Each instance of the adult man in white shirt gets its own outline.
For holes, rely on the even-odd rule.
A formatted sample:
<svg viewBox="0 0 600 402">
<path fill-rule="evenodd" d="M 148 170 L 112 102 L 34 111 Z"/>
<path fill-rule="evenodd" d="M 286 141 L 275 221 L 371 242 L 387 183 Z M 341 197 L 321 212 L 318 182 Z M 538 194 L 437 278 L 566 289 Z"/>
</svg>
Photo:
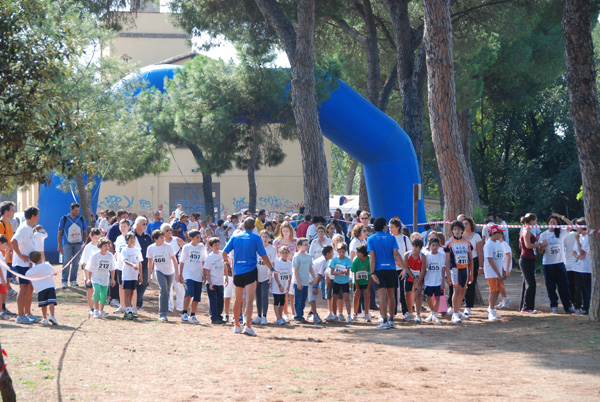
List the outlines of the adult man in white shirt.
<svg viewBox="0 0 600 402">
<path fill-rule="evenodd" d="M 39 209 L 35 207 L 30 207 L 24 211 L 25 218 L 25 222 L 21 223 L 18 228 L 11 241 L 11 246 L 13 250 L 13 266 L 15 271 L 24 276 L 29 268 L 29 254 L 35 250 L 35 245 L 33 228 L 39 220 Z M 27 324 L 42 321 L 31 314 L 31 305 L 32 301 L 33 287 L 30 281 L 25 279 L 19 278 L 19 293 L 17 297 L 17 304 L 18 312 L 17 323 Z"/>
</svg>

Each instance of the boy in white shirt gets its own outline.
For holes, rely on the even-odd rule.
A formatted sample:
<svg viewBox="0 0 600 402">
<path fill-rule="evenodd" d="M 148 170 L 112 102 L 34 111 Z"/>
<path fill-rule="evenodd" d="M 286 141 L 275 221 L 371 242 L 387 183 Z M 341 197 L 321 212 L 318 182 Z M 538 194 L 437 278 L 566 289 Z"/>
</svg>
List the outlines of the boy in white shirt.
<svg viewBox="0 0 600 402">
<path fill-rule="evenodd" d="M 504 249 L 500 241 L 501 235 L 504 230 L 496 225 L 491 225 L 489 229 L 489 239 L 485 244 L 483 249 L 484 255 L 484 273 L 490 289 L 489 298 L 489 305 L 487 311 L 489 321 L 495 321 L 502 317 L 496 312 L 495 307 L 505 276 L 503 269 Z"/>
<path fill-rule="evenodd" d="M 98 245 L 101 235 L 101 230 L 97 228 L 92 228 L 90 231 L 91 242 L 86 245 L 83 251 L 80 263 L 81 268 L 84 269 L 89 262 L 92 255 L 100 251 Z M 89 315 L 92 316 L 94 315 L 94 304 L 92 300 L 93 292 L 93 288 L 91 284 L 86 281 L 85 286 L 86 287 L 87 299 L 89 310 Z"/>
<path fill-rule="evenodd" d="M 184 245 L 182 249 L 179 266 L 180 278 L 180 283 L 185 284 L 185 293 L 181 320 L 185 322 L 190 321 L 195 324 L 199 324 L 196 316 L 197 306 L 201 299 L 202 284 L 206 275 L 203 269 L 204 262 L 207 258 L 205 245 L 201 243 L 201 233 L 197 230 L 193 230 L 189 232 L 191 243 Z M 190 315 L 188 317 L 188 308 L 192 299 Z"/>
<path fill-rule="evenodd" d="M 424 320 L 427 322 L 441 323 L 438 314 L 440 303 L 440 298 L 443 294 L 445 286 L 444 278 L 451 278 L 449 268 L 446 263 L 446 259 L 445 252 L 440 251 L 440 242 L 438 238 L 431 238 L 428 242 L 430 251 L 423 255 L 426 261 L 422 265 L 420 274 L 415 285 L 418 289 L 423 282 L 424 290 L 423 292 L 426 296 L 428 305 L 432 313 Z"/>
<path fill-rule="evenodd" d="M 135 290 L 137 289 L 137 285 L 143 282 L 142 271 L 142 265 L 143 257 L 140 249 L 136 245 L 137 238 L 134 233 L 129 232 L 124 236 L 128 246 L 117 254 L 117 268 L 121 273 L 122 284 L 120 288 L 123 294 L 121 298 L 121 303 L 125 306 L 123 319 L 132 320 L 135 318 L 131 307 Z"/>
<path fill-rule="evenodd" d="M 209 299 L 209 311 L 212 324 L 226 324 L 222 317 L 224 301 L 224 283 L 228 285 L 228 277 L 224 275 L 224 262 L 222 256 L 222 252 L 220 249 L 220 237 L 211 237 L 208 242 L 211 251 L 204 262 L 204 274 L 208 281 L 207 291 Z"/>
<path fill-rule="evenodd" d="M 34 229 L 34 237 L 35 247 L 36 251 L 40 252 L 42 257 L 42 261 L 45 261 L 44 242 L 48 235 L 41 225 L 36 225 Z"/>
<path fill-rule="evenodd" d="M 93 287 L 93 293 L 92 300 L 94 303 L 94 318 L 104 318 L 108 315 L 104 311 L 104 306 L 107 305 L 107 295 L 109 284 L 115 286 L 114 274 L 115 276 L 116 262 L 114 256 L 108 252 L 111 241 L 104 237 L 99 240 L 98 246 L 100 251 L 92 255 L 89 262 L 86 266 L 85 270 L 86 274 L 86 283 Z"/>
<path fill-rule="evenodd" d="M 38 293 L 38 306 L 42 308 L 43 319 L 42 324 L 45 325 L 59 325 L 55 317 L 54 318 L 55 308 L 57 304 L 56 294 L 53 276 L 57 276 L 57 273 L 53 267 L 47 262 L 42 262 L 42 256 L 40 252 L 36 251 L 29 254 L 29 260 L 35 265 L 27 271 L 27 276 L 31 278 L 39 278 L 31 281 L 35 292 Z M 50 314 L 48 317 L 48 307 L 49 306 Z"/>
<path fill-rule="evenodd" d="M 588 315 L 589 311 L 591 294 L 591 285 L 592 279 L 590 259 L 589 235 L 587 229 L 578 228 L 577 230 L 579 234 L 576 238 L 575 246 L 572 253 L 575 259 L 576 259 L 572 269 L 575 273 L 575 278 L 577 286 L 581 292 L 582 302 L 582 308 L 575 313 L 582 315 Z M 585 219 L 581 218 L 576 221 L 577 225 L 586 225 Z"/>
<path fill-rule="evenodd" d="M 275 270 L 271 284 L 271 292 L 273 295 L 274 300 L 273 305 L 275 314 L 277 319 L 276 324 L 279 325 L 284 325 L 288 322 L 283 319 L 283 310 L 285 303 L 285 296 L 289 291 L 292 273 L 292 263 L 289 259 L 290 249 L 286 246 L 280 246 L 279 251 L 280 259 L 277 260 L 274 265 Z"/>
<path fill-rule="evenodd" d="M 329 245 L 322 248 L 322 256 L 314 260 L 313 261 L 313 269 L 317 277 L 309 292 L 308 298 L 311 309 L 309 313 L 308 320 L 318 324 L 322 322 L 322 320 L 319 316 L 317 310 L 317 295 L 319 292 L 319 285 L 324 274 L 328 266 L 330 261 L 333 257 L 333 247 Z"/>
</svg>

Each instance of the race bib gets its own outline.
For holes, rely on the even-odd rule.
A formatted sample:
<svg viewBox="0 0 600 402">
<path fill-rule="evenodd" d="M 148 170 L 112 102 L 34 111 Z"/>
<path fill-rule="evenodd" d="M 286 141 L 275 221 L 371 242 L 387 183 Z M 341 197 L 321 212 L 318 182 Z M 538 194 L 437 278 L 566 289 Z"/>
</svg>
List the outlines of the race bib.
<svg viewBox="0 0 600 402">
<path fill-rule="evenodd" d="M 337 272 L 341 272 L 346 270 L 346 266 L 345 266 L 338 264 L 335 267 L 335 271 Z"/>
<path fill-rule="evenodd" d="M 195 251 L 191 252 L 189 256 L 190 260 L 191 261 L 196 262 L 201 260 L 201 253 L 196 251 L 194 252 Z"/>
<path fill-rule="evenodd" d="M 496 250 L 494 258 L 497 259 L 503 258 L 503 251 L 497 250 Z"/>
<path fill-rule="evenodd" d="M 162 263 L 166 263 L 167 261 L 166 256 L 164 255 L 158 255 L 154 257 L 154 262 L 158 264 Z"/>
<path fill-rule="evenodd" d="M 81 229 L 78 225 L 73 223 L 69 228 L 67 234 L 68 242 L 71 243 L 81 243 L 82 241 L 82 233 Z"/>
<path fill-rule="evenodd" d="M 368 280 L 368 272 L 366 271 L 359 271 L 358 273 L 357 271 L 356 278 L 358 280 Z"/>
<path fill-rule="evenodd" d="M 108 270 L 110 268 L 110 264 L 105 262 L 100 262 L 99 265 L 99 270 Z"/>
<path fill-rule="evenodd" d="M 290 279 L 290 275 L 285 273 L 281 273 L 279 276 L 280 281 L 288 281 Z"/>
<path fill-rule="evenodd" d="M 439 271 L 440 269 L 440 264 L 437 262 L 432 262 L 428 264 L 427 270 L 430 271 Z"/>
<path fill-rule="evenodd" d="M 551 245 L 549 250 L 549 254 L 552 255 L 558 255 L 560 252 L 560 246 L 558 245 Z"/>
<path fill-rule="evenodd" d="M 411 272 L 413 275 L 413 277 L 418 278 L 420 274 L 420 271 L 411 270 Z"/>
<path fill-rule="evenodd" d="M 468 258 L 466 256 L 462 256 L 457 258 L 457 265 L 467 265 L 468 261 Z"/>
</svg>

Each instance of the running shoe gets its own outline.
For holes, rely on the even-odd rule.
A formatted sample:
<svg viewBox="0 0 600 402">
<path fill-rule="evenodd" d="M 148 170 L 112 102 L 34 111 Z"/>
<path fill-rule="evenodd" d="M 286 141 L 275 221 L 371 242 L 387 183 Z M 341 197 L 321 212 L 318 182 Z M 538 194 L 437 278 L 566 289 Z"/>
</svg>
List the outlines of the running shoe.
<svg viewBox="0 0 600 402">
<path fill-rule="evenodd" d="M 453 314 L 453 309 L 452 307 L 448 307 L 447 312 L 448 316 L 449 315 Z"/>
<path fill-rule="evenodd" d="M 347 317 L 347 321 L 348 323 L 352 323 L 353 322 L 353 318 L 349 315 Z"/>
<path fill-rule="evenodd" d="M 495 315 L 491 314 L 488 314 L 488 320 L 494 322 L 492 321 L 497 321 L 498 319 Z"/>
<path fill-rule="evenodd" d="M 8 315 L 3 312 L 0 312 L 0 320 L 8 320 L 11 318 Z"/>
<path fill-rule="evenodd" d="M 187 313 L 183 313 L 181 316 L 181 320 L 184 322 L 188 322 L 189 321 L 189 317 Z"/>
<path fill-rule="evenodd" d="M 456 323 L 461 323 L 462 321 L 458 313 L 455 313 L 452 315 L 451 322 Z"/>
<path fill-rule="evenodd" d="M 467 307 L 464 310 L 464 315 L 469 316 L 471 315 L 471 309 Z"/>
<path fill-rule="evenodd" d="M 388 321 L 387 321 L 390 328 L 390 329 L 395 328 L 395 324 L 393 319 L 388 319 Z"/>
<path fill-rule="evenodd" d="M 107 317 L 108 315 L 109 314 L 104 311 L 101 311 L 100 313 L 103 319 Z"/>
<path fill-rule="evenodd" d="M 430 322 L 432 321 L 434 316 L 432 312 L 431 314 L 428 315 L 425 320 L 426 322 Z"/>
<path fill-rule="evenodd" d="M 240 334 L 242 331 L 241 327 L 238 325 L 234 325 L 234 334 Z"/>
<path fill-rule="evenodd" d="M 76 282 L 70 282 L 70 286 L 73 287 L 78 287 L 78 283 Z"/>
<path fill-rule="evenodd" d="M 331 321 L 329 320 L 333 317 L 333 313 L 331 312 L 329 312 L 327 316 L 323 319 L 326 321 Z"/>
<path fill-rule="evenodd" d="M 420 315 L 416 315 L 415 322 L 415 323 L 420 324 L 422 323 L 421 317 Z"/>
<path fill-rule="evenodd" d="M 116 308 L 120 307 L 120 302 L 116 299 L 111 299 L 110 304 L 111 306 Z M 73 286 L 73 285 L 74 284 L 70 285 Z"/>
<path fill-rule="evenodd" d="M 351 318 L 353 319 L 351 320 L 356 320 L 357 316 L 357 315 L 356 313 L 352 313 Z"/>
<path fill-rule="evenodd" d="M 339 313 L 338 316 L 338 320 L 342 322 L 346 321 L 345 320 L 344 315 L 341 313 Z"/>
<path fill-rule="evenodd" d="M 112 313 L 116 314 L 120 314 L 125 313 L 125 309 L 121 306 L 120 306 Z"/>
<path fill-rule="evenodd" d="M 28 317 L 30 321 L 32 321 L 34 323 L 38 323 L 42 321 L 42 319 L 33 315 L 34 314 L 30 314 Z"/>
<path fill-rule="evenodd" d="M 51 324 L 49 322 L 48 319 L 43 319 L 41 324 L 44 326 L 47 326 Z"/>
<path fill-rule="evenodd" d="M 467 315 L 459 311 L 458 314 L 460 319 L 463 320 L 465 319 L 469 319 L 469 315 Z"/>
<path fill-rule="evenodd" d="M 558 314 L 558 307 L 551 307 L 551 313 L 554 314 Z"/>
<path fill-rule="evenodd" d="M 387 330 L 391 329 L 389 322 L 384 322 L 378 325 L 377 325 L 376 329 L 379 330 Z"/>
<path fill-rule="evenodd" d="M 277 325 L 285 325 L 285 321 L 281 318 L 278 318 L 280 319 L 277 319 L 276 324 Z"/>
<path fill-rule="evenodd" d="M 166 315 L 160 315 L 159 318 L 159 320 L 164 322 L 168 322 L 168 319 Z"/>
<path fill-rule="evenodd" d="M 588 315 L 588 311 L 584 310 L 585 309 L 581 309 L 576 313 L 579 315 Z"/>
<path fill-rule="evenodd" d="M 366 314 L 364 318 L 365 322 L 371 322 L 371 319 L 370 314 Z"/>
<path fill-rule="evenodd" d="M 261 325 L 266 325 L 268 324 L 266 316 L 265 316 L 263 317 L 262 318 L 260 324 Z M 317 316 L 318 318 L 318 315 Z"/>
<path fill-rule="evenodd" d="M 245 335 L 252 336 L 252 337 L 256 337 L 257 335 L 253 330 L 252 328 L 248 326 L 244 326 L 244 328 L 241 333 Z"/>
<path fill-rule="evenodd" d="M 442 322 L 437 316 L 433 316 L 432 321 L 432 322 L 437 323 L 442 323 Z"/>
<path fill-rule="evenodd" d="M 566 312 L 568 313 L 575 314 L 576 314 L 576 311 L 572 306 L 568 308 Z"/>
<path fill-rule="evenodd" d="M 136 319 L 138 316 L 138 309 L 134 307 L 134 308 L 131 309 L 133 315 Z M 143 311 L 140 307 L 139 311 Z"/>
<path fill-rule="evenodd" d="M 49 318 L 49 322 L 53 325 L 58 325 L 58 323 L 55 317 L 54 316 L 50 316 Z"/>
<path fill-rule="evenodd" d="M 10 289 L 7 294 L 8 299 L 12 299 L 16 297 L 18 294 L 18 292 L 13 289 Z"/>
<path fill-rule="evenodd" d="M 529 314 L 537 314 L 537 310 L 534 310 L 524 309 L 520 311 L 522 312 L 520 313 Z"/>
<path fill-rule="evenodd" d="M 93 317 L 97 319 L 100 319 L 101 318 L 101 314 L 100 314 L 99 310 L 94 310 L 94 314 Z"/>
<path fill-rule="evenodd" d="M 359 313 L 361 314 L 357 314 L 359 315 L 356 317 L 360 319 L 365 318 L 365 314 L 363 313 Z"/>
<path fill-rule="evenodd" d="M 190 322 L 194 324 L 199 324 L 199 322 L 196 317 L 195 315 L 190 318 Z"/>
<path fill-rule="evenodd" d="M 338 317 L 337 316 L 330 313 L 326 318 L 326 321 L 333 322 L 333 321 L 337 321 L 338 319 Z"/>
<path fill-rule="evenodd" d="M 318 314 L 314 314 L 313 317 L 313 321 L 315 324 L 319 324 L 322 323 L 322 320 Z"/>
<path fill-rule="evenodd" d="M 17 314 L 12 312 L 6 308 L 5 307 L 3 311 L 4 313 L 5 314 L 10 317 L 17 317 Z"/>
<path fill-rule="evenodd" d="M 414 318 L 415 316 L 411 313 L 407 313 L 402 320 L 403 321 L 407 322 Z"/>
</svg>

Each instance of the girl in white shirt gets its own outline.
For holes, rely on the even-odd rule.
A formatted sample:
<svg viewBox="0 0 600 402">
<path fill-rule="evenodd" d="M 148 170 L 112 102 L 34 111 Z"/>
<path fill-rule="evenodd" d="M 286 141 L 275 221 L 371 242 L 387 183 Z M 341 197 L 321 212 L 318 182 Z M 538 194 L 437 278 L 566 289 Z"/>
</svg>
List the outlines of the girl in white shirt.
<svg viewBox="0 0 600 402">
<path fill-rule="evenodd" d="M 168 321 L 167 316 L 169 295 L 173 280 L 179 280 L 177 270 L 177 262 L 174 251 L 170 244 L 166 244 L 164 234 L 161 230 L 153 231 L 152 237 L 155 243 L 149 246 L 146 253 L 148 260 L 148 275 L 150 283 L 154 268 L 156 268 L 157 280 L 160 288 L 159 301 L 159 320 L 164 322 Z"/>
</svg>

